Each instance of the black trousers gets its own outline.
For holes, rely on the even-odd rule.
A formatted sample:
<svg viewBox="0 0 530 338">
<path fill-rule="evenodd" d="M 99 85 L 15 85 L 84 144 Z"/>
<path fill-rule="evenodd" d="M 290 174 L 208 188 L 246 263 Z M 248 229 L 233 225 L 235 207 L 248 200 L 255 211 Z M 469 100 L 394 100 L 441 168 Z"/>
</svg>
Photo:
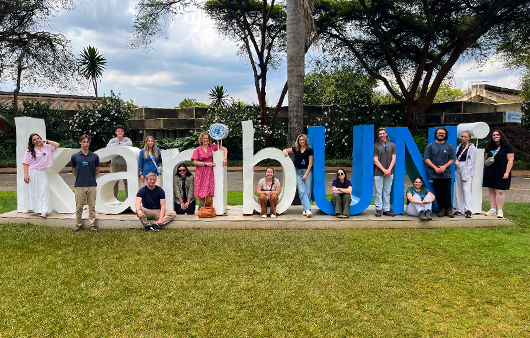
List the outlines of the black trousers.
<svg viewBox="0 0 530 338">
<path fill-rule="evenodd" d="M 433 184 L 434 192 L 438 205 L 439 209 L 448 209 L 452 208 L 451 182 L 451 178 L 433 178 Z"/>
<path fill-rule="evenodd" d="M 195 213 L 196 200 L 194 199 L 192 199 L 187 209 L 182 209 L 180 204 L 176 203 L 174 204 L 175 208 L 176 209 L 174 209 L 177 214 L 186 214 L 184 213 L 191 215 Z"/>
</svg>

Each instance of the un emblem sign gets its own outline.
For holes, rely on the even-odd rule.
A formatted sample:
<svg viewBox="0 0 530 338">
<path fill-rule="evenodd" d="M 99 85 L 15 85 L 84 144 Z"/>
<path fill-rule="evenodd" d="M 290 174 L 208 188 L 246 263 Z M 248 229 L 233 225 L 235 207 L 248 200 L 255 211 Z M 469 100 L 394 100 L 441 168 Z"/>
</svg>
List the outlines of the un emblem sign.
<svg viewBox="0 0 530 338">
<path fill-rule="evenodd" d="M 211 125 L 209 129 L 209 133 L 212 138 L 216 140 L 221 140 L 227 137 L 229 133 L 229 129 L 226 125 L 218 123 L 216 123 Z"/>
</svg>

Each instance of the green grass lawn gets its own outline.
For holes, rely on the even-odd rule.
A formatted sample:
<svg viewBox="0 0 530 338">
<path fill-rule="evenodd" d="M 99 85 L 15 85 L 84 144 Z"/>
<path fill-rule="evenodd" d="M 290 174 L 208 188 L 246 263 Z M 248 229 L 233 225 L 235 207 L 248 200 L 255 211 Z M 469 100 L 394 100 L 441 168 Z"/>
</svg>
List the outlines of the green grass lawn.
<svg viewBox="0 0 530 338">
<path fill-rule="evenodd" d="M 0 337 L 356 337 L 530 337 L 530 292 L 528 286 L 530 271 L 530 233 L 529 204 L 506 203 L 505 213 L 527 227 L 441 229 L 343 230 L 269 230 L 168 230 L 158 233 L 133 230 L 104 230 L 94 234 L 88 232 L 72 233 L 70 229 L 39 227 L 28 225 L 0 225 Z M 13 205 L 14 193 L 0 193 L 0 208 Z"/>
<path fill-rule="evenodd" d="M 109 230 L 94 234 L 88 232 L 72 233 L 69 229 L 45 228 L 26 225 L 2 225 L 0 229 L 0 286 L 0 337 L 236 337 L 247 336 L 270 337 L 430 337 L 435 336 L 458 337 L 529 336 L 530 292 L 527 284 L 530 271 L 530 229 L 521 227 L 417 230 L 319 230 L 313 231 L 169 230 L 154 234 L 133 230 Z"/>
</svg>

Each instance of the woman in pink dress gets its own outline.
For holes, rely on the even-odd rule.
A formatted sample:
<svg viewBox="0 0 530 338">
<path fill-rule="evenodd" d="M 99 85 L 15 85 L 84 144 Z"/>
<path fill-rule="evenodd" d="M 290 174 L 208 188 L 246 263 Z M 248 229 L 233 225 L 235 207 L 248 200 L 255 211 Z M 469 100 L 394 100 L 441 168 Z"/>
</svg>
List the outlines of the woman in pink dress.
<svg viewBox="0 0 530 338">
<path fill-rule="evenodd" d="M 23 161 L 24 173 L 26 210 L 30 210 L 45 218 L 51 211 L 51 200 L 46 168 L 53 166 L 52 152 L 59 148 L 59 143 L 47 140 L 42 140 L 38 134 L 32 133 L 29 138 L 28 147 L 25 153 Z"/>
<path fill-rule="evenodd" d="M 200 206 L 212 204 L 212 198 L 214 195 L 215 182 L 213 168 L 217 165 L 213 161 L 213 151 L 224 150 L 224 155 L 223 166 L 226 166 L 227 162 L 227 148 L 213 144 L 213 140 L 207 131 L 204 132 L 199 135 L 199 142 L 200 146 L 195 149 L 191 159 L 196 167 L 194 186 L 194 191 L 195 197 L 199 198 Z"/>
</svg>

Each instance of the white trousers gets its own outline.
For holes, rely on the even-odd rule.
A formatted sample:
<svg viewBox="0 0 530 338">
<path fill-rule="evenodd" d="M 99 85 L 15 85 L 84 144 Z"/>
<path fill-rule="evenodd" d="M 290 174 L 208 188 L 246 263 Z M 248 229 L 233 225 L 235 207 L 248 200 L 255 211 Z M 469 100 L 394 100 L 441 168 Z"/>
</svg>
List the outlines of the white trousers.
<svg viewBox="0 0 530 338">
<path fill-rule="evenodd" d="M 457 166 L 455 171 L 454 194 L 454 210 L 464 214 L 465 211 L 469 211 L 473 214 L 472 207 L 472 177 L 465 182 L 463 182 L 462 174 L 462 170 Z"/>
<path fill-rule="evenodd" d="M 422 205 L 415 203 L 410 202 L 407 206 L 406 210 L 408 215 L 413 216 L 418 216 L 420 211 L 424 211 L 431 210 L 432 208 L 432 202 L 428 203 L 429 204 Z M 412 196 L 417 200 L 421 200 L 420 196 L 416 193 Z M 430 194 L 427 194 L 423 200 L 430 198 Z"/>
</svg>

